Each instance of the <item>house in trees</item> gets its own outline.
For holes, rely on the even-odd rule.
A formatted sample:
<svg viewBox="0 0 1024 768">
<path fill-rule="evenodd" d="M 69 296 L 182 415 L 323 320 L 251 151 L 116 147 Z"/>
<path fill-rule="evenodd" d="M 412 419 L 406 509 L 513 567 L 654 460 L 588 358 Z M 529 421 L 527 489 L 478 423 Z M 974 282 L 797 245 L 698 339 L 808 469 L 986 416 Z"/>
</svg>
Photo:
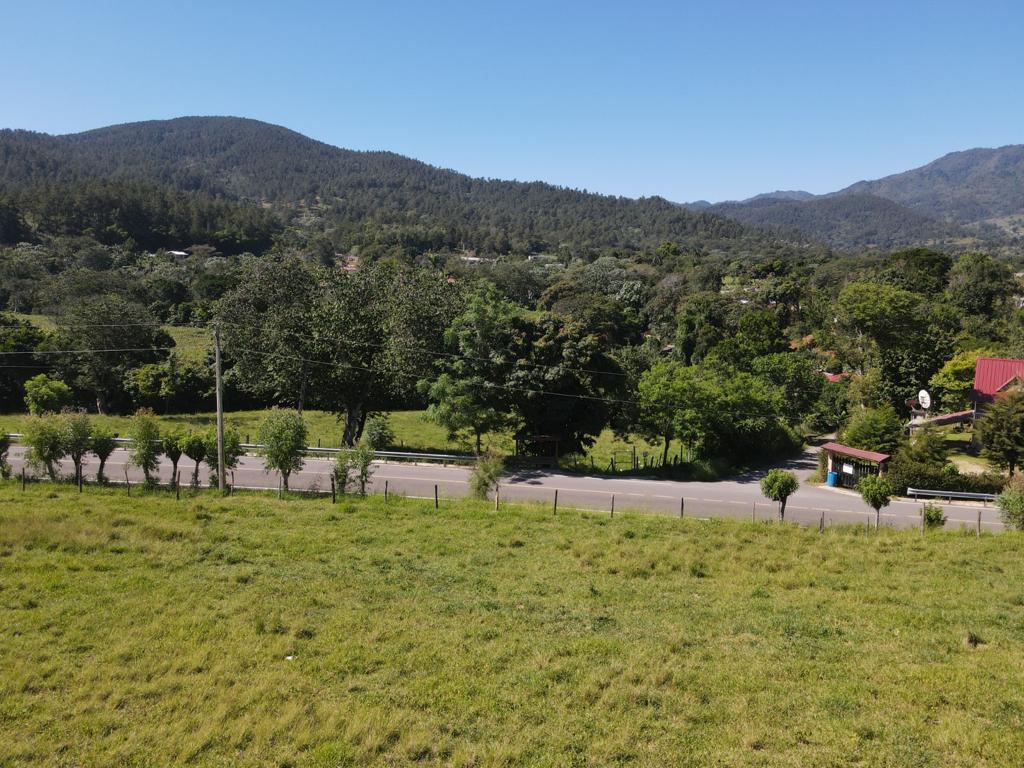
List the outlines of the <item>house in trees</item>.
<svg viewBox="0 0 1024 768">
<path fill-rule="evenodd" d="M 983 410 L 984 406 L 994 400 L 997 395 L 1024 384 L 1024 359 L 998 358 L 977 358 L 974 381 L 971 396 L 971 400 L 976 411 Z"/>
</svg>

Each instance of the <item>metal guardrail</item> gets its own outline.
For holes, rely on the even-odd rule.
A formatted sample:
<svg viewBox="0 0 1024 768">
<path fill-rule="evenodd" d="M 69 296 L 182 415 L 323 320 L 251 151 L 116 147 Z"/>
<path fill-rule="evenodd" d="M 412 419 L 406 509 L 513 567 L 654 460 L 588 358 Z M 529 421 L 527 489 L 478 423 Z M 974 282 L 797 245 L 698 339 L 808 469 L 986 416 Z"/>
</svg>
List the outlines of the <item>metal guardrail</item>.
<svg viewBox="0 0 1024 768">
<path fill-rule="evenodd" d="M 994 502 L 997 496 L 992 494 L 923 489 L 907 488 L 907 496 L 916 499 L 920 497 L 935 498 L 945 498 L 951 501 L 954 499 L 965 500 L 979 500 L 985 502 Z"/>
<path fill-rule="evenodd" d="M 426 461 L 453 463 L 472 463 L 476 462 L 476 457 L 470 455 L 399 451 L 373 451 L 374 457 L 383 460 Z M 323 454 L 329 456 L 333 456 L 352 451 L 347 448 L 326 448 L 318 446 L 309 446 L 304 450 L 307 455 Z M 244 443 L 239 445 L 246 453 L 253 453 L 258 452 L 266 446 L 262 444 Z M 112 439 L 117 445 L 130 445 L 133 441 L 129 438 L 119 438 Z M 13 441 L 17 441 L 23 437 L 23 433 L 8 433 L 5 435 Z"/>
</svg>

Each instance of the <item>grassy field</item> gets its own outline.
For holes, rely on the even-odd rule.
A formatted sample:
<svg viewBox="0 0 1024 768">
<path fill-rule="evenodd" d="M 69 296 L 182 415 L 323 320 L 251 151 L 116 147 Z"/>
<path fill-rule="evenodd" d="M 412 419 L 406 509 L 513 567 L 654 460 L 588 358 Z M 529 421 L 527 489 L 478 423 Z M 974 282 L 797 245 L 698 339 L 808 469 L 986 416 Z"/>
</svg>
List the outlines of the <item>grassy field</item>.
<svg viewBox="0 0 1024 768">
<path fill-rule="evenodd" d="M 840 529 L 823 533 L 784 526 L 548 513 L 531 507 L 489 512 L 487 505 L 463 502 L 435 510 L 420 502 L 285 500 L 254 496 L 138 497 L 92 487 L 80 496 L 67 486 L 0 487 L 0 765 L 222 765 L 299 766 L 446 764 L 459 765 L 1012 766 L 1024 755 L 1024 565 L 1019 534 L 981 537 Z"/>
</svg>

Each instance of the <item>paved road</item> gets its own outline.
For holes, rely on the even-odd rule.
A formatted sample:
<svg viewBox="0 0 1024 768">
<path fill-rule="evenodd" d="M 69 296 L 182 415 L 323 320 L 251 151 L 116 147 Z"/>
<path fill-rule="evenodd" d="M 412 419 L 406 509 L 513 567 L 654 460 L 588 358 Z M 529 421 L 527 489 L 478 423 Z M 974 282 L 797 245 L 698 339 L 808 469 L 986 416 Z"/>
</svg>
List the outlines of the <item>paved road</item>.
<svg viewBox="0 0 1024 768">
<path fill-rule="evenodd" d="M 686 516 L 771 519 L 776 513 L 776 505 L 763 498 L 758 484 L 763 470 L 716 482 L 682 482 L 657 479 L 610 477 L 539 470 L 520 470 L 506 475 L 499 488 L 502 500 L 552 502 L 557 488 L 559 507 L 610 511 L 613 497 L 616 511 L 634 510 L 678 516 L 681 505 Z M 390 493 L 432 499 L 436 484 L 441 499 L 468 495 L 469 470 L 463 466 L 440 466 L 435 464 L 375 463 L 371 491 L 383 494 L 386 485 Z M 817 524 L 824 512 L 826 524 L 872 522 L 874 513 L 854 492 L 803 484 L 787 504 L 787 519 L 804 524 Z M 948 528 L 975 527 L 980 510 L 983 531 L 1002 530 L 996 508 L 962 503 L 945 505 Z M 266 473 L 261 456 L 244 456 L 234 471 L 234 482 L 238 488 L 278 489 L 277 473 Z M 333 461 L 311 457 L 302 471 L 292 476 L 291 489 L 329 491 Z M 906 528 L 919 525 L 920 502 L 895 501 L 883 511 L 882 523 Z M 781 464 L 805 478 L 817 467 L 814 447 L 798 458 Z M 124 481 L 127 455 L 124 450 L 116 450 L 107 463 L 106 475 L 113 481 Z M 24 447 L 12 446 L 11 464 L 19 474 L 24 463 Z M 179 466 L 183 485 L 187 484 L 193 463 L 184 458 Z M 159 470 L 161 482 L 171 483 L 171 464 L 164 459 Z M 85 479 L 94 479 L 97 462 L 94 456 L 86 463 Z M 128 476 L 134 484 L 142 481 L 142 472 L 129 465 Z M 199 475 L 204 485 L 210 472 L 204 463 Z M 74 472 L 71 462 L 64 462 L 62 469 L 68 476 Z"/>
</svg>

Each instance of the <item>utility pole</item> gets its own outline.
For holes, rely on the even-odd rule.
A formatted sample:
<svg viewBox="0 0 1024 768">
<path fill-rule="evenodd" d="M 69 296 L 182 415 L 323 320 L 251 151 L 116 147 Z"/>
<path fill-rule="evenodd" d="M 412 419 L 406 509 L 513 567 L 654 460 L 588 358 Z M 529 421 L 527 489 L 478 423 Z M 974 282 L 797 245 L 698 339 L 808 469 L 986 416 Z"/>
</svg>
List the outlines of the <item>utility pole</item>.
<svg viewBox="0 0 1024 768">
<path fill-rule="evenodd" d="M 218 485 L 221 492 L 225 491 L 226 481 L 224 446 L 223 385 L 221 355 L 220 332 L 219 323 L 215 323 L 213 330 L 215 358 L 216 404 L 217 459 L 218 465 Z"/>
</svg>

